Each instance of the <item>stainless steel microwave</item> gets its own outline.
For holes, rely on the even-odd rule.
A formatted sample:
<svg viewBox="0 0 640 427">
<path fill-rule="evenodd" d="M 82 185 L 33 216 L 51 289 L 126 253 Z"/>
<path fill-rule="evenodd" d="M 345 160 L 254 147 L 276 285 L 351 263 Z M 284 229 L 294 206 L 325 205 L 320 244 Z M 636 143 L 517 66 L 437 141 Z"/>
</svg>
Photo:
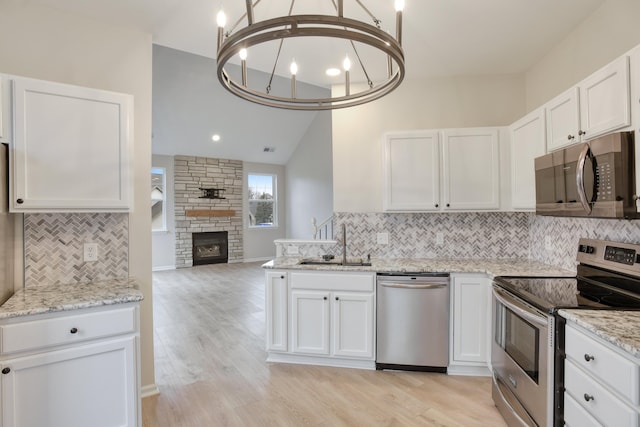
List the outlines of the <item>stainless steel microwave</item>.
<svg viewBox="0 0 640 427">
<path fill-rule="evenodd" d="M 619 132 L 610 134 L 539 157 L 535 159 L 536 209 L 537 215 L 611 218 L 640 218 L 636 208 L 634 145 L 634 132 Z"/>
</svg>

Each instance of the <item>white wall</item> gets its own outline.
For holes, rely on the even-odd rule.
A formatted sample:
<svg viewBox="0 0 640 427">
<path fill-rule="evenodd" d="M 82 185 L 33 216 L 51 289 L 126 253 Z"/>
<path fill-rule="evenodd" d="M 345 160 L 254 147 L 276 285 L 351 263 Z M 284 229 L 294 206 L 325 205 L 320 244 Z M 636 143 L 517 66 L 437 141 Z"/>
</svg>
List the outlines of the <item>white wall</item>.
<svg viewBox="0 0 640 427">
<path fill-rule="evenodd" d="M 400 130 L 508 125 L 525 114 L 524 75 L 501 75 L 495 76 L 436 78 L 425 80 L 407 80 L 395 91 L 383 98 L 361 106 L 333 111 L 333 168 L 334 212 L 378 212 L 382 210 L 382 139 L 385 132 Z M 344 89 L 336 86 L 338 93 Z"/>
<path fill-rule="evenodd" d="M 331 112 L 321 112 L 316 117 L 286 165 L 287 219 L 286 237 L 290 239 L 312 239 L 311 217 L 315 217 L 319 224 L 333 215 L 333 184 Z"/>
<path fill-rule="evenodd" d="M 243 221 L 244 237 L 244 262 L 273 259 L 276 255 L 276 248 L 273 240 L 285 238 L 286 234 L 287 215 L 286 208 L 286 188 L 285 167 L 281 165 L 277 165 L 243 162 L 243 209 L 244 217 Z M 248 214 L 249 210 L 247 189 L 248 189 L 247 175 L 253 173 L 276 174 L 276 189 L 277 207 L 278 227 L 272 228 L 248 228 Z"/>
<path fill-rule="evenodd" d="M 531 111 L 577 83 L 595 71 L 640 43 L 640 33 L 638 21 L 640 17 L 640 0 L 609 0 L 593 13 L 526 73 L 526 103 L 527 111 Z"/>
<path fill-rule="evenodd" d="M 165 168 L 165 201 L 166 223 L 166 231 L 156 231 L 152 232 L 152 266 L 153 270 L 157 270 L 174 269 L 176 261 L 175 248 L 176 248 L 175 233 L 174 189 L 174 156 L 152 155 L 152 167 Z"/>
<path fill-rule="evenodd" d="M 29 2 L 0 2 L 0 72 L 133 94 L 134 98 L 134 210 L 129 216 L 129 275 L 137 279 L 145 297 L 141 311 L 141 332 L 142 386 L 154 385 L 151 262 L 150 201 L 149 197 L 151 157 L 151 34 L 106 25 L 95 21 L 67 14 L 51 8 L 29 6 Z"/>
</svg>

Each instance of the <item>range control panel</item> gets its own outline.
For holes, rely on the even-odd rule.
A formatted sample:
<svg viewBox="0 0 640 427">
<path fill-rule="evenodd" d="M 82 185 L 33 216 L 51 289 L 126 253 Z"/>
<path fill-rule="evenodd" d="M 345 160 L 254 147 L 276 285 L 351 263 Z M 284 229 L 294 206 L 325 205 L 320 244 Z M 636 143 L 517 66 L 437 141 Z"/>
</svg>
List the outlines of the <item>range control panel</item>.
<svg viewBox="0 0 640 427">
<path fill-rule="evenodd" d="M 618 270 L 636 275 L 640 275 L 640 245 L 636 244 L 623 243 L 600 240 L 581 238 L 579 242 L 576 260 L 583 264 L 593 265 L 614 270 Z"/>
</svg>

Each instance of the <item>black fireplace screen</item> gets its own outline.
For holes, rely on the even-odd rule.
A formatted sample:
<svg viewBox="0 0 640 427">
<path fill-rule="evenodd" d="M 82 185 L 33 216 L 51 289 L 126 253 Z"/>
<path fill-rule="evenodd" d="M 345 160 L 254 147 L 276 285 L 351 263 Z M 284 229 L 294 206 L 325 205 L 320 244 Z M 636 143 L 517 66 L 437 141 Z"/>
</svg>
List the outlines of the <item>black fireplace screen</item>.
<svg viewBox="0 0 640 427">
<path fill-rule="evenodd" d="M 200 265 L 220 263 L 228 263 L 228 234 L 225 230 L 220 232 L 210 232 L 192 233 L 192 239 L 193 243 L 192 247 L 193 261 L 193 265 Z"/>
</svg>

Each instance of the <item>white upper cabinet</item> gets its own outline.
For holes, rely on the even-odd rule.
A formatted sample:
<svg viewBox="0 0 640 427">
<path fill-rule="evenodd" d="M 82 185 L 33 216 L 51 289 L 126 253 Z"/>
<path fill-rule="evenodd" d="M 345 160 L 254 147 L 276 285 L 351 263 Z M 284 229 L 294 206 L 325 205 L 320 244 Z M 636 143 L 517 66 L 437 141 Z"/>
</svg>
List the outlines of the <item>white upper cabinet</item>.
<svg viewBox="0 0 640 427">
<path fill-rule="evenodd" d="M 629 56 L 623 56 L 592 75 L 579 84 L 580 96 L 580 108 L 582 139 L 590 139 L 627 126 L 631 125 L 630 108 L 629 63 Z"/>
<path fill-rule="evenodd" d="M 132 131 L 133 103 L 132 96 L 123 94 L 38 80 L 16 77 L 13 81 L 13 116 L 15 126 L 12 140 L 10 208 L 14 212 L 128 211 L 131 204 L 130 175 L 130 148 Z"/>
<path fill-rule="evenodd" d="M 385 211 L 429 211 L 498 209 L 500 205 L 500 192 L 499 172 L 500 166 L 498 132 L 497 128 L 471 128 L 467 129 L 451 129 L 443 131 L 422 131 L 391 133 L 386 135 L 384 145 L 384 197 L 383 206 Z"/>
<path fill-rule="evenodd" d="M 579 92 L 578 88 L 575 87 L 568 90 L 547 103 L 546 108 L 547 140 L 547 148 L 549 152 L 575 143 L 580 141 L 580 137 Z"/>
<path fill-rule="evenodd" d="M 585 141 L 631 125 L 630 102 L 629 67 L 629 56 L 623 56 L 594 73 L 574 87 L 563 93 L 546 104 L 547 116 L 547 146 L 549 152 L 578 142 Z"/>
<path fill-rule="evenodd" d="M 494 128 L 447 129 L 443 134 L 443 188 L 445 209 L 457 210 L 496 209 L 500 207 L 499 149 L 498 138 L 498 130 Z"/>
<path fill-rule="evenodd" d="M 545 108 L 539 108 L 510 126 L 511 160 L 511 177 L 512 205 L 513 209 L 534 210 L 536 202 L 534 159 L 546 153 L 546 141 Z"/>
<path fill-rule="evenodd" d="M 385 193 L 384 198 L 384 211 L 415 211 L 438 210 L 440 206 L 440 156 L 439 131 L 422 131 L 418 132 L 396 133 L 386 135 L 384 150 Z"/>
</svg>

